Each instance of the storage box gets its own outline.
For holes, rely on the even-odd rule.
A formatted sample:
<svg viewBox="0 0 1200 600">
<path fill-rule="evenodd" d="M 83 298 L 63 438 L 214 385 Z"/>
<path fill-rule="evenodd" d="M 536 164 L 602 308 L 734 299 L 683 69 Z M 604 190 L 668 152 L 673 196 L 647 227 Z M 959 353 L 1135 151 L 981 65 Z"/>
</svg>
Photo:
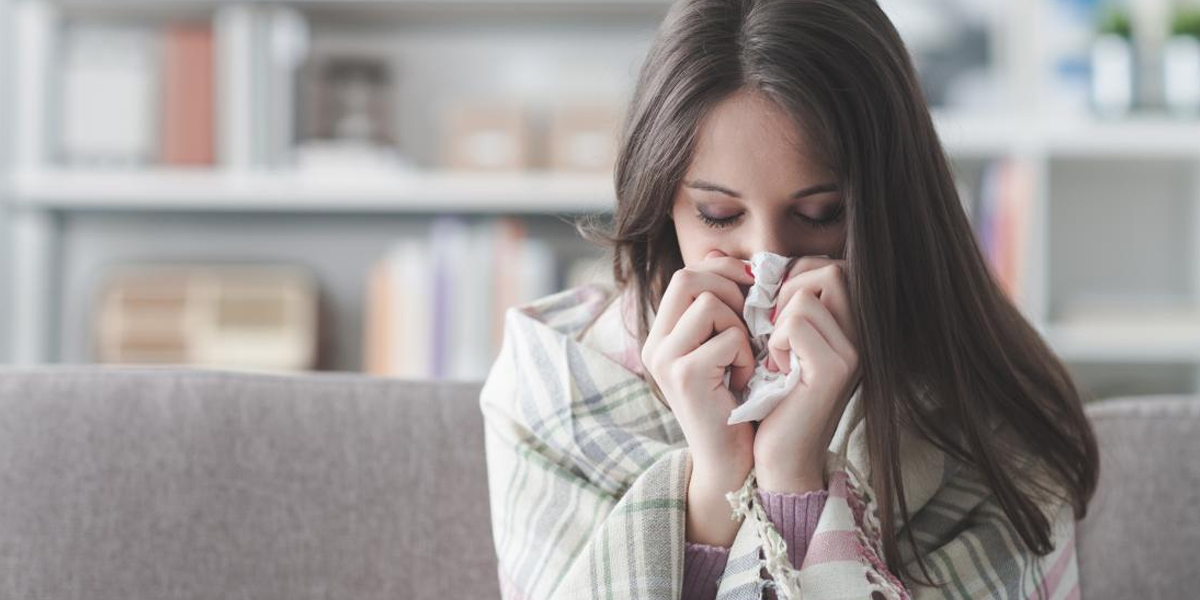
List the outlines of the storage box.
<svg viewBox="0 0 1200 600">
<path fill-rule="evenodd" d="M 526 107 L 519 103 L 459 104 L 448 107 L 442 116 L 441 154 L 444 168 L 462 170 L 519 171 L 532 167 L 531 139 L 531 121 Z"/>
<path fill-rule="evenodd" d="M 153 265 L 121 267 L 113 271 L 104 283 L 97 308 L 96 331 L 96 352 L 99 363 L 176 363 L 265 370 L 298 370 L 314 368 L 317 343 L 317 286 L 312 276 L 300 268 L 270 267 Z"/>
<path fill-rule="evenodd" d="M 555 106 L 550 115 L 547 138 L 549 169 L 561 171 L 609 172 L 614 168 L 619 132 L 619 112 L 615 106 L 600 104 L 587 105 L 581 104 Z"/>
</svg>

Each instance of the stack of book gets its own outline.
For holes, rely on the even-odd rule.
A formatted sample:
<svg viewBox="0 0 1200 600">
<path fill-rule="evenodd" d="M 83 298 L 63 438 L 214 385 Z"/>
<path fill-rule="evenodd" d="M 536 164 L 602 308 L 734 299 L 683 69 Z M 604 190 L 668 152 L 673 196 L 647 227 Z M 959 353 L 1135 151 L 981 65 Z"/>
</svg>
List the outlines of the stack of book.
<svg viewBox="0 0 1200 600">
<path fill-rule="evenodd" d="M 75 24 L 65 30 L 59 74 L 61 90 L 58 156 L 66 164 L 94 166 L 131 166 L 155 163 L 177 166 L 211 166 L 216 159 L 214 58 L 213 31 L 209 22 L 185 22 L 154 29 L 133 25 Z"/>
<path fill-rule="evenodd" d="M 980 243 L 996 278 L 1009 297 L 1019 304 L 1023 301 L 1024 288 L 1022 282 L 1026 269 L 1031 217 L 1031 202 L 1033 195 L 1033 178 L 1028 164 L 1014 159 L 1000 159 L 987 164 L 983 173 L 979 209 L 975 222 Z"/>
<path fill-rule="evenodd" d="M 557 275 L 560 265 L 572 274 L 566 281 L 567 286 L 580 283 L 573 278 L 598 275 L 603 269 L 589 269 L 583 264 L 561 265 L 547 242 L 529 236 L 524 222 L 510 218 L 488 219 L 473 224 L 461 217 L 443 217 L 435 220 L 428 236 L 400 240 L 372 267 L 368 287 L 364 339 L 365 371 L 373 375 L 421 379 L 481 380 L 497 355 L 503 338 L 503 318 L 507 308 L 552 293 L 561 287 Z"/>
<path fill-rule="evenodd" d="M 262 165 L 286 164 L 295 141 L 295 75 L 307 55 L 308 23 L 291 7 L 233 3 L 216 7 L 209 18 L 168 21 L 67 20 L 59 38 L 59 60 L 54 70 L 56 110 L 55 161 L 75 167 L 211 167 L 217 164 L 235 170 Z"/>
</svg>

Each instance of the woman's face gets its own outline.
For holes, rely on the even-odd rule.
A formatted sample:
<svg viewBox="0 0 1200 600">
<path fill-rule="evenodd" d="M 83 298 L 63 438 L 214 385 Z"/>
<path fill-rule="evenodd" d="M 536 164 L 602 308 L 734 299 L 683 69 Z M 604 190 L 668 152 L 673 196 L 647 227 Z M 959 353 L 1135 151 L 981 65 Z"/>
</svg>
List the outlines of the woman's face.
<svg viewBox="0 0 1200 600">
<path fill-rule="evenodd" d="M 787 256 L 820 255 L 841 258 L 846 229 L 842 200 L 834 174 L 809 153 L 795 124 L 777 105 L 759 93 L 743 90 L 722 101 L 701 121 L 693 160 L 677 189 L 671 213 L 685 266 L 700 262 L 712 249 L 747 261 L 755 251 L 764 250 Z"/>
</svg>

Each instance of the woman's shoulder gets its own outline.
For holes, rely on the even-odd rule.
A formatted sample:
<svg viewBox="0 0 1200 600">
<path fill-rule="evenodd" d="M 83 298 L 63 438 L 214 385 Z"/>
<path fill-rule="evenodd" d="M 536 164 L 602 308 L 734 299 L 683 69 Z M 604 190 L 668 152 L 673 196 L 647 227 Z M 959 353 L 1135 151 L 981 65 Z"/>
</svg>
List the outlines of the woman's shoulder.
<svg viewBox="0 0 1200 600">
<path fill-rule="evenodd" d="M 575 344 L 601 355 L 625 370 L 642 377 L 644 371 L 641 361 L 636 325 L 636 304 L 629 289 L 616 286 L 611 282 L 602 280 L 578 285 L 513 306 L 506 311 L 505 336 L 517 336 L 527 339 L 529 335 L 550 335 L 556 344 Z"/>
<path fill-rule="evenodd" d="M 502 340 L 498 353 L 484 381 L 481 396 L 482 404 L 508 405 L 517 395 L 513 391 L 524 387 L 530 380 L 529 368 L 544 380 L 567 381 L 571 374 L 559 371 L 574 367 L 571 361 L 546 360 L 546 356 L 570 347 L 578 333 L 602 311 L 611 295 L 611 290 L 603 284 L 591 283 L 565 289 L 508 306 L 504 311 Z"/>
<path fill-rule="evenodd" d="M 647 381 L 640 364 L 640 351 L 636 339 L 624 325 L 624 293 L 609 283 L 588 283 L 507 308 L 504 337 L 499 354 L 484 380 L 479 399 L 486 414 L 530 427 L 541 420 L 533 418 L 541 413 L 549 422 L 575 412 L 571 408 L 575 403 L 588 402 L 588 412 L 598 409 L 597 400 L 607 398 L 620 403 L 626 413 L 644 408 L 645 414 L 659 418 L 670 413 L 647 386 L 644 405 L 636 403 L 638 392 Z"/>
<path fill-rule="evenodd" d="M 568 288 L 514 305 L 506 310 L 506 321 L 516 320 L 531 322 L 551 329 L 564 335 L 576 337 L 604 311 L 616 294 L 613 285 L 603 282 L 592 282 Z"/>
</svg>

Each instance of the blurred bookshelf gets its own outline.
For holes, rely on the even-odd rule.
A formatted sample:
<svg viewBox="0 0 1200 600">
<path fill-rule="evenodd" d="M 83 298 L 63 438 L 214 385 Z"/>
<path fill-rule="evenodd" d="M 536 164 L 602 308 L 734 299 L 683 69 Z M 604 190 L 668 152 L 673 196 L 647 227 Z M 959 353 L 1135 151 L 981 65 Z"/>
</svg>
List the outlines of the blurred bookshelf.
<svg viewBox="0 0 1200 600">
<path fill-rule="evenodd" d="M 319 296 L 313 367 L 410 377 L 480 379 L 498 342 L 497 318 L 503 306 L 606 275 L 604 255 L 576 235 L 566 218 L 612 211 L 611 159 L 620 116 L 651 38 L 669 3 L 662 0 L 378 0 L 247 2 L 216 0 L 16 0 L 10 9 L 13 65 L 1 86 L 14 128 L 11 165 L 3 193 L 15 251 L 11 276 L 13 362 L 88 362 L 97 359 L 96 308 L 111 272 L 130 265 L 301 265 L 310 269 Z M 1134 110 L 1116 118 L 1093 111 L 1079 63 L 1088 50 L 1085 27 L 1069 0 L 954 0 L 955 10 L 929 11 L 931 2 L 883 1 L 916 60 L 966 208 L 998 275 L 1024 312 L 1096 398 L 1143 391 L 1200 393 L 1200 117 L 1173 115 L 1139 86 Z M 466 321 L 480 335 L 474 338 L 445 313 L 464 299 L 489 298 Z M 442 292 L 412 293 L 414 280 Z M 1141 22 L 1138 31 L 1154 40 L 1154 27 Z M 405 314 L 429 314 L 428 322 L 405 320 Z"/>
</svg>

